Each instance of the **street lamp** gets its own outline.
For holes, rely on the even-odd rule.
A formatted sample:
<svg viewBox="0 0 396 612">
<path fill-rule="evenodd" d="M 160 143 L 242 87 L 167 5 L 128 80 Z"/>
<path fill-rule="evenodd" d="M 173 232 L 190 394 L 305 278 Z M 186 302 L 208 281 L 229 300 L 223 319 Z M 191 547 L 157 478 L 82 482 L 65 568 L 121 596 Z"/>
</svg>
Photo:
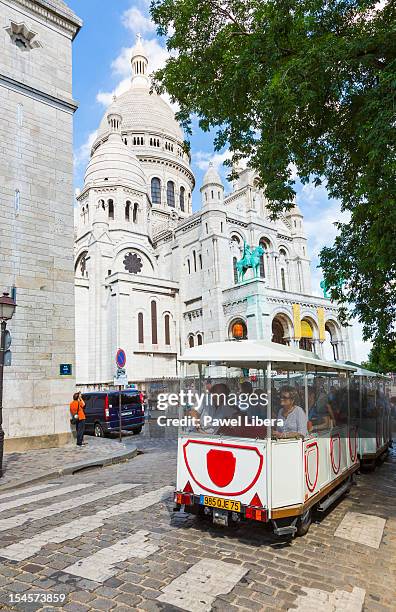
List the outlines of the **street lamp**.
<svg viewBox="0 0 396 612">
<path fill-rule="evenodd" d="M 4 363 L 6 328 L 7 320 L 10 320 L 13 316 L 15 311 L 16 305 L 15 301 L 11 298 L 10 298 L 8 293 L 3 293 L 2 297 L 0 297 L 0 310 L 1 332 L 0 357 L 0 478 L 3 474 L 3 462 L 4 440 L 4 432 L 2 426 L 3 396 L 3 383 Z"/>
</svg>

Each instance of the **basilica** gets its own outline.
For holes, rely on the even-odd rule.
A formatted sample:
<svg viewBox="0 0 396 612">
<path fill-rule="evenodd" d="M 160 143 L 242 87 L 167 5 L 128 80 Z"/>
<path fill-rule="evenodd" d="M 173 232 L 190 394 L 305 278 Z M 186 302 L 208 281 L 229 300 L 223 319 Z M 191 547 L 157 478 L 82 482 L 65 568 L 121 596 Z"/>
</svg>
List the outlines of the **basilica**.
<svg viewBox="0 0 396 612">
<path fill-rule="evenodd" d="M 170 106 L 150 88 L 148 57 L 139 38 L 132 54 L 132 78 L 129 90 L 112 101 L 101 123 L 86 171 L 84 185 L 78 197 L 78 219 L 75 230 L 76 368 L 77 383 L 88 386 L 112 383 L 116 369 L 115 356 L 118 348 L 124 348 L 127 357 L 126 370 L 130 382 L 178 377 L 178 358 L 186 348 L 226 339 L 263 339 L 311 350 L 319 355 L 339 359 L 351 358 L 349 330 L 339 325 L 337 305 L 330 300 L 312 295 L 310 261 L 302 213 L 297 205 L 273 222 L 270 218 L 264 192 L 258 187 L 256 174 L 248 168 L 238 171 L 239 176 L 228 195 L 216 169 L 210 165 L 200 186 L 201 208 L 192 212 L 192 196 L 195 180 L 190 164 L 191 160 L 183 145 L 184 137 Z M 252 249 L 261 245 L 259 265 L 255 275 L 250 268 L 241 280 L 237 266 L 247 244 Z"/>
</svg>

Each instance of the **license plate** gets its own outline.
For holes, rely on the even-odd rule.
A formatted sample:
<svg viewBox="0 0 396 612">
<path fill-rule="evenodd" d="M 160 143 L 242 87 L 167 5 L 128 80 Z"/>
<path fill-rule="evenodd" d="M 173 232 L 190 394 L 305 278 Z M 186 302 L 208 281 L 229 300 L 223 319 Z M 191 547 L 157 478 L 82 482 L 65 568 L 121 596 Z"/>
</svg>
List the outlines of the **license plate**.
<svg viewBox="0 0 396 612">
<path fill-rule="evenodd" d="M 237 501 L 224 499 L 216 497 L 211 496 L 201 495 L 200 498 L 200 504 L 214 508 L 232 511 L 237 512 L 241 512 L 241 503 Z"/>
</svg>

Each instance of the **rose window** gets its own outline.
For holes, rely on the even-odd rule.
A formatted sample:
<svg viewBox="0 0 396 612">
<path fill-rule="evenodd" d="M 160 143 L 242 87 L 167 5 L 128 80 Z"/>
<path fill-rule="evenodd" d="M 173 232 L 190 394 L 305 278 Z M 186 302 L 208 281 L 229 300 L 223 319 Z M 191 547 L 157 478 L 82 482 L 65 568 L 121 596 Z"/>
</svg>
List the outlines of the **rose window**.
<svg viewBox="0 0 396 612">
<path fill-rule="evenodd" d="M 141 272 L 143 265 L 141 258 L 135 253 L 127 253 L 129 254 L 125 255 L 123 263 L 126 270 L 130 273 L 137 274 Z"/>
</svg>

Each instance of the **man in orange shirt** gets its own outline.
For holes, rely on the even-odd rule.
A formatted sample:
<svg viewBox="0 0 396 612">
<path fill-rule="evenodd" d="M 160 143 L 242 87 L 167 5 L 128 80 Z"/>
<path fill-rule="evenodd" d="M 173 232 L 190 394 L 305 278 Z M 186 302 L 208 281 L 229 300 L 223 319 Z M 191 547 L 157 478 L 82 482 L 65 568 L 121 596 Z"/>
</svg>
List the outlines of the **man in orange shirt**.
<svg viewBox="0 0 396 612">
<path fill-rule="evenodd" d="M 77 446 L 82 448 L 85 426 L 85 421 L 86 417 L 84 411 L 85 403 L 82 398 L 81 392 L 73 394 L 73 400 L 70 404 L 70 412 L 73 419 L 76 419 L 77 439 Z"/>
</svg>

